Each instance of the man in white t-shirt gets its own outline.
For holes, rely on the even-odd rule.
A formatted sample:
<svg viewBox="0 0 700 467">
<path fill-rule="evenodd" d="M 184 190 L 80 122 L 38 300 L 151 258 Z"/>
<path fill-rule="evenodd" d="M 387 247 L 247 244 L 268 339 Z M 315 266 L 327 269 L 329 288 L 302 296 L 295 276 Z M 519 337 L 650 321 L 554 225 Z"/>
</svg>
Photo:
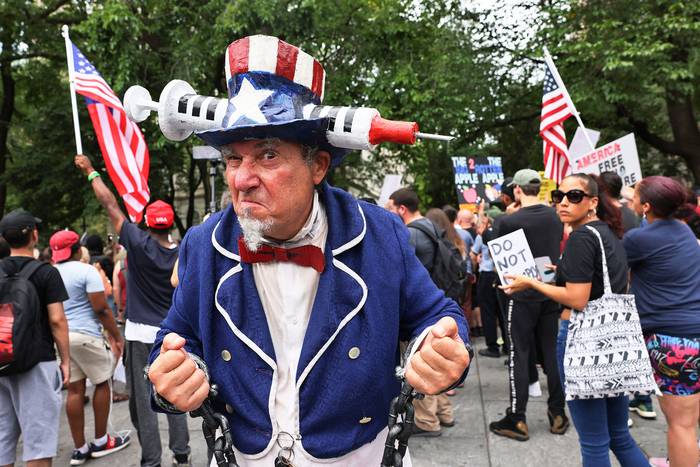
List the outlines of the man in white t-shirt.
<svg viewBox="0 0 700 467">
<path fill-rule="evenodd" d="M 71 367 L 66 410 L 68 420 L 75 447 L 71 459 L 71 465 L 82 465 L 88 458 L 102 457 L 125 448 L 130 442 L 129 436 L 112 436 L 106 433 L 109 413 L 111 394 L 109 383 L 113 372 L 114 363 L 120 356 L 125 342 L 117 327 L 111 310 L 106 303 L 103 283 L 96 267 L 80 262 L 81 252 L 78 234 L 72 231 L 58 231 L 50 240 L 52 257 L 65 285 L 69 298 L 63 304 L 68 323 Z M 84 400 L 87 378 L 95 387 L 93 398 L 93 407 L 95 423 L 95 440 L 87 444 L 84 433 Z M 107 347 L 102 332 L 103 327 L 113 339 L 114 344 L 111 350 Z"/>
</svg>

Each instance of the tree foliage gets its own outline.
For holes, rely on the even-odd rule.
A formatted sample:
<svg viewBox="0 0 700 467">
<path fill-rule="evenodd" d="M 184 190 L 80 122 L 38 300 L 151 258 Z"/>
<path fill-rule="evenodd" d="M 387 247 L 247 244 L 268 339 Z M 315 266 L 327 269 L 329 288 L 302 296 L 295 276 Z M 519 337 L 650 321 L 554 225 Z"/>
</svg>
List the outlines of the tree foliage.
<svg viewBox="0 0 700 467">
<path fill-rule="evenodd" d="M 384 173 L 402 173 L 417 188 L 426 206 L 455 202 L 450 155 L 502 155 L 507 173 L 525 166 L 542 167 L 542 144 L 538 134 L 542 76 L 541 47 L 547 44 L 586 124 L 603 131 L 603 141 L 635 131 L 646 172 L 676 174 L 679 165 L 670 155 L 680 156 L 700 179 L 700 136 L 693 110 L 698 103 L 699 6 L 697 2 L 623 0 L 612 2 L 575 0 L 523 1 L 515 6 L 493 3 L 482 9 L 458 0 L 361 0 L 350 2 L 323 0 L 260 0 L 256 2 L 225 1 L 103 0 L 46 1 L 10 0 L 0 3 L 0 212 L 21 205 L 43 217 L 52 229 L 104 222 L 87 184 L 72 166 L 74 147 L 64 48 L 59 27 L 70 24 L 72 38 L 120 96 L 132 83 L 147 87 L 155 99 L 170 79 L 186 79 L 201 95 L 225 95 L 224 50 L 231 41 L 254 33 L 272 34 L 300 47 L 320 60 L 327 72 L 325 104 L 376 107 L 386 119 L 418 121 L 423 131 L 454 135 L 453 143 L 421 142 L 413 146 L 386 145 L 371 154 L 354 153 L 330 175 L 333 184 L 375 197 Z M 141 125 L 151 150 L 151 197 L 173 202 L 177 190 L 192 194 L 206 177 L 206 168 L 190 159 L 195 137 L 179 144 L 164 139 L 153 117 Z M 101 159 L 91 122 L 79 96 L 80 119 L 85 150 L 99 166 Z M 198 221 L 191 203 L 185 216 L 176 220 L 181 232 Z M 575 123 L 568 121 L 567 132 L 572 136 Z"/>
</svg>

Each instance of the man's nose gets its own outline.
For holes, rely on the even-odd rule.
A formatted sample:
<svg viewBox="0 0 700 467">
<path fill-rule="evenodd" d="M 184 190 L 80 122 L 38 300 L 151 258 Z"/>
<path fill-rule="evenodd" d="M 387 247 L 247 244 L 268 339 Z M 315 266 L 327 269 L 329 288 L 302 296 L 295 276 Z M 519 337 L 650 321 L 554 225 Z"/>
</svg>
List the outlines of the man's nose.
<svg viewBox="0 0 700 467">
<path fill-rule="evenodd" d="M 258 186 L 260 181 L 257 172 L 257 168 L 255 163 L 244 159 L 239 166 L 235 169 L 234 180 L 234 189 L 245 192 Z"/>
</svg>

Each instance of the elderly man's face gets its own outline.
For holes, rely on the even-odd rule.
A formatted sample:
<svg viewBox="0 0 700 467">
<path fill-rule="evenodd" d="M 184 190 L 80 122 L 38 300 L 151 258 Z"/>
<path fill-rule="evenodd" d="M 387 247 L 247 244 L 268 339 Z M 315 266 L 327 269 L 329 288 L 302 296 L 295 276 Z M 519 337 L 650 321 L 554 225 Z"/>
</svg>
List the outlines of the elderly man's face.
<svg viewBox="0 0 700 467">
<path fill-rule="evenodd" d="M 330 165 L 330 154 L 321 150 L 310 163 L 303 158 L 301 145 L 274 139 L 267 140 L 247 140 L 230 144 L 222 148 L 222 154 L 226 163 L 226 179 L 230 189 L 233 206 L 237 216 L 267 223 L 264 235 L 279 240 L 289 239 L 299 231 L 308 217 L 312 206 L 314 187 L 322 181 Z"/>
</svg>

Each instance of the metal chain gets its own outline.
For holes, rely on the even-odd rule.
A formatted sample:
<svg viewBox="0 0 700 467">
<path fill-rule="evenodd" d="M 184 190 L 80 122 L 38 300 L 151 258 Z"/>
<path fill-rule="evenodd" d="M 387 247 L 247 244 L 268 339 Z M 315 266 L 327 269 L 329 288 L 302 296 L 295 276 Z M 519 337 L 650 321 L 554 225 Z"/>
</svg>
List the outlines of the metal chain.
<svg viewBox="0 0 700 467">
<path fill-rule="evenodd" d="M 228 422 L 225 416 L 215 411 L 211 405 L 211 401 L 218 395 L 218 387 L 214 383 L 210 388 L 209 396 L 199 408 L 189 413 L 191 417 L 203 417 L 202 428 L 209 451 L 213 453 L 215 459 L 218 467 L 238 467 L 233 449 L 233 443 Z M 216 433 L 217 429 L 221 429 L 221 435 L 216 439 Z"/>
<path fill-rule="evenodd" d="M 389 430 L 385 444 L 385 448 L 382 460 L 381 467 L 402 467 L 403 463 L 403 458 L 406 452 L 408 440 L 413 431 L 414 421 L 414 409 L 412 401 L 423 397 L 423 396 L 415 392 L 409 382 L 403 381 L 400 394 L 391 401 L 388 425 Z M 403 417 L 399 421 L 399 416 Z"/>
<path fill-rule="evenodd" d="M 388 423 L 388 432 L 381 464 L 381 467 L 402 467 L 409 439 L 413 431 L 414 423 L 414 409 L 412 401 L 416 399 L 421 399 L 423 395 L 415 392 L 412 386 L 408 382 L 403 381 L 400 394 L 391 401 Z M 213 384 L 210 389 L 209 396 L 198 409 L 190 412 L 191 418 L 202 417 L 202 429 L 209 451 L 212 452 L 218 467 L 239 467 L 236 461 L 228 420 L 224 416 L 213 409 L 211 403 L 218 393 L 217 385 Z M 282 450 L 275 461 L 275 467 L 291 466 L 291 459 L 282 455 Z M 216 430 L 221 429 L 221 436 L 216 438 Z"/>
</svg>

